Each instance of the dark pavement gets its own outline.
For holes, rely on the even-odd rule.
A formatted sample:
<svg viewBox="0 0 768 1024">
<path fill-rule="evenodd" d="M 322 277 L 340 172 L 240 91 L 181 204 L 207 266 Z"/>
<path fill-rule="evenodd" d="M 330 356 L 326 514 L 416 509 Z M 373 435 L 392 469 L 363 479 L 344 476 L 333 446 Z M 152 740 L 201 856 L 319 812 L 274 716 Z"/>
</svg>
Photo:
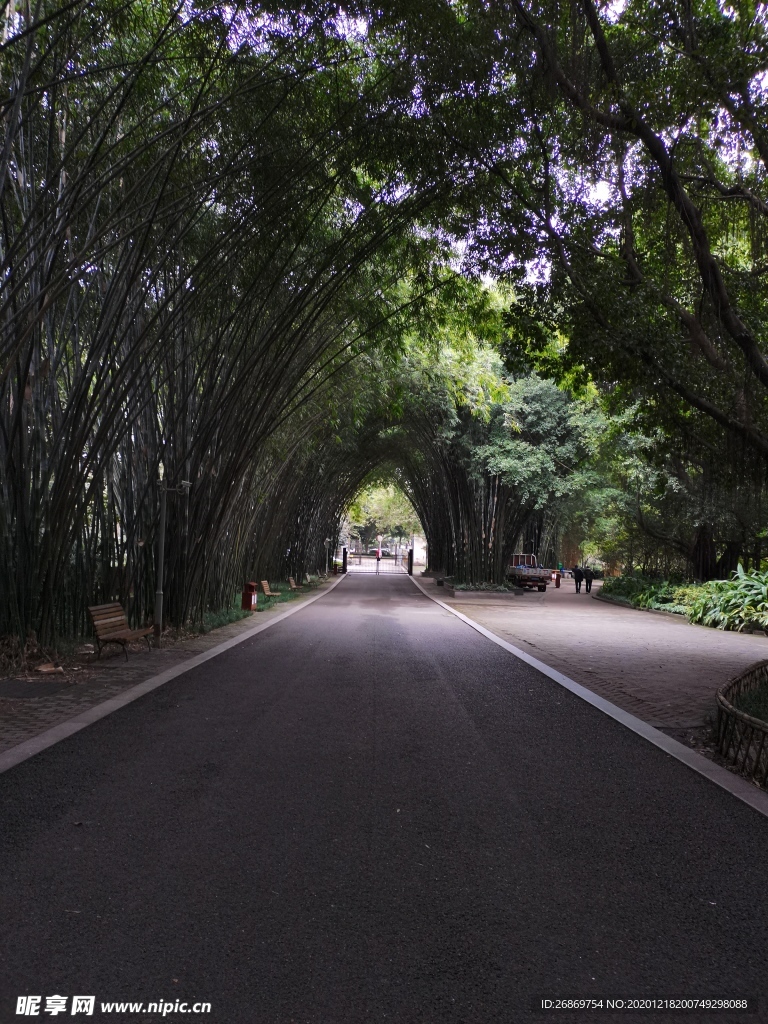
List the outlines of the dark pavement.
<svg viewBox="0 0 768 1024">
<path fill-rule="evenodd" d="M 478 1022 L 625 1020 L 626 1012 L 533 1013 L 536 997 L 758 997 L 758 1013 L 634 1013 L 632 1019 L 768 1021 L 768 820 L 505 652 L 420 594 L 408 578 L 355 576 L 304 610 L 0 776 L 0 1023 L 15 1021 L 19 995 L 96 995 L 95 1020 L 156 1021 L 160 1014 L 100 1014 L 100 1001 L 210 1001 L 214 1010 L 203 1016 L 171 1014 L 164 1018 L 224 1024 Z"/>
</svg>

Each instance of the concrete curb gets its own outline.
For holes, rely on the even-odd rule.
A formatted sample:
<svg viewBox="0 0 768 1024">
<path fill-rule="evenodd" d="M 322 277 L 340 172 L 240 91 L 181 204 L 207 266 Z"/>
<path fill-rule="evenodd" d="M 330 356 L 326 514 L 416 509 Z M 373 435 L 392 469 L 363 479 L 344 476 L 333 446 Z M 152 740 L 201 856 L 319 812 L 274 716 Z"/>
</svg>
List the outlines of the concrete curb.
<svg viewBox="0 0 768 1024">
<path fill-rule="evenodd" d="M 0 754 L 0 773 L 5 772 L 40 752 L 134 701 L 155 689 L 214 658 L 292 615 L 329 593 L 345 577 L 341 576 L 331 582 L 330 586 L 288 608 L 283 612 L 220 644 L 126 690 L 122 693 L 87 710 L 5 751 Z"/>
<path fill-rule="evenodd" d="M 589 690 L 580 684 L 504 640 L 492 632 L 429 593 L 415 578 L 411 577 L 412 581 L 425 596 L 499 646 L 591 705 L 731 794 L 764 816 L 768 818 L 768 795 L 741 777 L 716 764 L 636 717 Z"/>
</svg>

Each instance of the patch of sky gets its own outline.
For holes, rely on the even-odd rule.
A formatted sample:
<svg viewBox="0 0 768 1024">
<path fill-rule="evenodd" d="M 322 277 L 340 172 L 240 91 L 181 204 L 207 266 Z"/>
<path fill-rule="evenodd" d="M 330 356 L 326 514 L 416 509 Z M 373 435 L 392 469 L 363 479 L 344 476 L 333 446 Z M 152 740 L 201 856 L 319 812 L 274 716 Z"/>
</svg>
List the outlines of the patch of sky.
<svg viewBox="0 0 768 1024">
<path fill-rule="evenodd" d="M 403 202 L 411 193 L 411 186 L 400 176 L 393 176 L 392 178 L 377 189 L 373 193 L 375 201 L 380 204 L 393 206 Z"/>
<path fill-rule="evenodd" d="M 729 112 L 721 107 L 712 123 L 712 130 L 708 135 L 707 142 L 716 151 L 718 159 L 722 161 L 733 174 L 744 175 L 754 172 L 757 162 L 745 139 L 744 133 L 740 126 L 734 122 Z"/>
<path fill-rule="evenodd" d="M 98 265 L 91 262 L 87 262 L 78 268 L 77 278 L 81 283 L 85 284 L 88 278 L 99 273 L 100 269 Z"/>
<path fill-rule="evenodd" d="M 5 18 L 0 19 L 3 23 L 2 36 L 2 41 L 3 45 L 8 45 L 13 44 L 18 37 L 25 31 L 25 22 L 21 7 L 18 11 L 14 11 L 11 2 L 3 5 L 2 10 Z"/>
<path fill-rule="evenodd" d="M 748 84 L 748 94 L 752 103 L 759 104 L 765 104 L 768 100 L 768 71 L 762 71 L 752 76 Z"/>
<path fill-rule="evenodd" d="M 534 286 L 544 286 L 549 284 L 551 280 L 552 266 L 550 259 L 546 256 L 542 254 L 534 259 L 526 261 L 524 265 L 525 275 L 524 279 L 526 284 Z"/>
<path fill-rule="evenodd" d="M 732 3 L 728 0 L 719 0 L 718 5 L 720 12 L 727 18 L 732 21 L 738 21 L 744 18 L 744 11 L 741 5 Z M 754 11 L 749 14 L 750 20 L 763 26 L 766 26 L 766 5 L 763 3 L 756 3 Z"/>
<path fill-rule="evenodd" d="M 343 208 L 346 216 L 345 219 L 349 222 L 353 223 L 359 220 L 366 212 L 366 207 L 360 202 L 347 197 L 343 199 Z"/>
<path fill-rule="evenodd" d="M 577 206 L 594 213 L 608 211 L 616 199 L 616 193 L 611 183 L 604 179 L 598 179 L 587 177 L 578 170 L 558 168 L 555 173 L 555 177 L 558 183 L 558 187 L 564 199 Z"/>
<path fill-rule="evenodd" d="M 351 15 L 340 9 L 334 17 L 326 21 L 325 26 L 328 32 L 345 39 L 356 42 L 363 42 L 368 38 L 369 26 L 367 19 L 359 16 Z"/>
<path fill-rule="evenodd" d="M 605 180 L 601 180 L 589 185 L 587 191 L 592 204 L 603 209 L 607 208 L 610 204 L 614 196 L 614 190 L 611 184 Z"/>
<path fill-rule="evenodd" d="M 414 118 L 420 118 L 428 115 L 429 111 L 428 105 L 424 102 L 422 90 L 420 85 L 416 84 L 411 91 L 412 100 L 408 107 L 408 114 Z"/>
<path fill-rule="evenodd" d="M 269 13 L 261 11 L 244 9 L 239 6 L 224 5 L 216 9 L 221 14 L 229 32 L 228 42 L 231 50 L 237 50 L 246 46 L 257 52 L 269 52 L 274 39 L 290 40 L 309 36 L 313 29 L 322 31 L 323 35 L 352 43 L 361 44 L 367 40 L 370 28 L 366 19 L 340 9 L 332 16 L 325 19 L 320 27 L 316 19 L 298 10 L 287 9 L 281 13 Z M 194 11 L 192 4 L 186 4 L 186 10 Z"/>
<path fill-rule="evenodd" d="M 611 24 L 617 24 L 625 12 L 628 5 L 628 0 L 608 0 L 610 1 L 602 6 L 600 12 L 603 18 Z"/>
</svg>

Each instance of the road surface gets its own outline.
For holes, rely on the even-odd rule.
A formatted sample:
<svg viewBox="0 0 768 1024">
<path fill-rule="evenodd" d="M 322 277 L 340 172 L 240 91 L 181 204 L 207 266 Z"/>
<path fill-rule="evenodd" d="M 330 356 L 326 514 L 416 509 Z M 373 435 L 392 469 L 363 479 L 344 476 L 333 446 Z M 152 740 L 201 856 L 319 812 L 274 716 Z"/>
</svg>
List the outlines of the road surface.
<svg viewBox="0 0 768 1024">
<path fill-rule="evenodd" d="M 626 1019 L 599 1009 L 563 1015 L 533 1011 L 537 999 L 565 997 L 757 997 L 758 1014 L 654 1013 L 651 1020 L 768 1020 L 768 820 L 501 649 L 421 594 L 407 577 L 355 577 L 296 614 L 0 776 L 0 1022 L 24 1019 L 15 1013 L 19 996 L 44 997 L 65 996 L 68 1020 L 73 995 L 95 995 L 94 1021 L 202 1020 L 212 1024 L 495 1022 Z M 101 1002 L 211 1003 L 208 1015 L 100 1012 Z"/>
</svg>

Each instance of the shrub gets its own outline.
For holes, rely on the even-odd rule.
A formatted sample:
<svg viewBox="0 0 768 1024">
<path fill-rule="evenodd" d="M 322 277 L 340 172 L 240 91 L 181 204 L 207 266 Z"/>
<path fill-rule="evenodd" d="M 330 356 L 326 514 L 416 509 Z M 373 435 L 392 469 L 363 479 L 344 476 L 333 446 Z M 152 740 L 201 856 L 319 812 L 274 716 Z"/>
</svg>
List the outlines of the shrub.
<svg viewBox="0 0 768 1024">
<path fill-rule="evenodd" d="M 628 602 L 634 607 L 669 611 L 677 614 L 688 615 L 694 600 L 701 587 L 690 582 L 659 579 L 636 574 L 605 579 L 602 590 L 604 595 L 618 598 Z"/>
<path fill-rule="evenodd" d="M 701 586 L 689 614 L 690 621 L 719 629 L 741 631 L 747 628 L 760 628 L 768 630 L 768 573 L 754 571 L 747 574 L 740 564 L 731 579 L 711 581 Z"/>
<path fill-rule="evenodd" d="M 458 583 L 452 584 L 457 591 L 477 591 L 500 592 L 506 592 L 513 591 L 518 589 L 514 584 L 493 584 L 485 582 L 479 582 L 477 583 Z"/>
</svg>

